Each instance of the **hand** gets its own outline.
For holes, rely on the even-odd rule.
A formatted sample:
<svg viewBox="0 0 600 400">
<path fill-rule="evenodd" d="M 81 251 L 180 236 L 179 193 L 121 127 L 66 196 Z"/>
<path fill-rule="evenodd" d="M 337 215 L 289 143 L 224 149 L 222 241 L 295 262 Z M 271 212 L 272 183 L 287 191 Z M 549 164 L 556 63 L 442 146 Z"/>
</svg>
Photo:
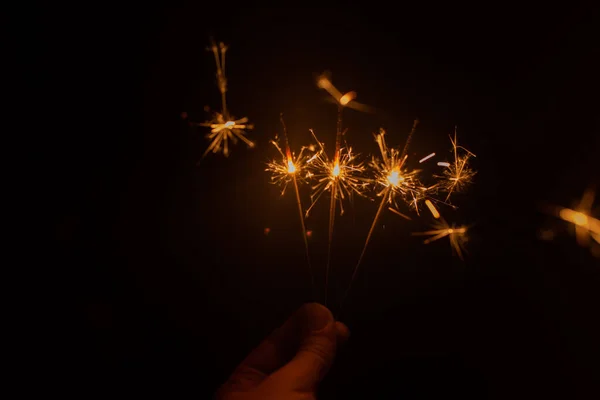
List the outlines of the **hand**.
<svg viewBox="0 0 600 400">
<path fill-rule="evenodd" d="M 316 386 L 328 371 L 333 361 L 337 346 L 347 340 L 349 333 L 348 328 L 340 322 L 336 322 L 328 309 L 318 303 L 308 303 L 299 308 L 282 326 L 278 328 L 243 360 L 225 384 L 217 391 L 217 398 L 223 400 L 267 400 L 271 399 L 284 400 L 300 399 L 305 400 L 315 399 Z"/>
</svg>

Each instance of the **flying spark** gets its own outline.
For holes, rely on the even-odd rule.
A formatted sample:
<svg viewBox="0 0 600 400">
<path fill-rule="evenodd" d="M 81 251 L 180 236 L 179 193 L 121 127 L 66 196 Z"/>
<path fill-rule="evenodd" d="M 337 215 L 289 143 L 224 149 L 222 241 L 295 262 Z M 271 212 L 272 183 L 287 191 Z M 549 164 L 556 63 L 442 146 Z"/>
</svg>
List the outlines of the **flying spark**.
<svg viewBox="0 0 600 400">
<path fill-rule="evenodd" d="M 428 244 L 448 236 L 452 249 L 462 261 L 464 259 L 463 255 L 465 250 L 465 245 L 468 239 L 466 234 L 468 229 L 466 226 L 455 227 L 454 225 L 451 226 L 442 218 L 431 227 L 435 229 L 429 231 L 412 233 L 413 236 L 431 236 L 423 241 L 424 244 Z"/>
<path fill-rule="evenodd" d="M 435 152 L 433 153 L 432 153 L 425 157 L 420 160 L 419 159 L 419 163 L 422 163 L 426 161 L 435 156 Z"/>
<path fill-rule="evenodd" d="M 441 190 L 447 193 L 446 202 L 449 200 L 451 195 L 454 191 L 459 192 L 463 191 L 472 181 L 473 178 L 476 173 L 468 164 L 470 157 L 476 157 L 473 153 L 463 147 L 458 145 L 456 130 L 455 128 L 454 138 L 450 137 L 453 149 L 454 159 L 453 163 L 442 162 L 438 162 L 438 166 L 442 166 L 446 168 L 441 176 L 439 175 L 435 177 L 442 178 L 438 186 Z"/>
</svg>

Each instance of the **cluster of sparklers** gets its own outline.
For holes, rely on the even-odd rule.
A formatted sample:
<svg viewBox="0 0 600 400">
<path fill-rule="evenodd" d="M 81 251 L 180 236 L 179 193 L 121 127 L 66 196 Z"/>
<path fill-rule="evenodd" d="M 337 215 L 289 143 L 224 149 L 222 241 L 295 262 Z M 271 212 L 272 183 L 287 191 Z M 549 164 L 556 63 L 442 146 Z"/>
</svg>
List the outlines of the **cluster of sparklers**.
<svg viewBox="0 0 600 400">
<path fill-rule="evenodd" d="M 440 161 L 437 165 L 443 168 L 442 172 L 433 176 L 435 183 L 424 184 L 423 171 L 418 166 L 434 158 L 437 154 L 433 153 L 421 158 L 415 166 L 406 151 L 419 121 L 415 121 L 403 149 L 387 146 L 386 131 L 382 129 L 374 136 L 379 148 L 379 155 L 366 162 L 361 160 L 343 139 L 345 132 L 342 125 L 343 108 L 365 109 L 365 105 L 355 104 L 356 92 L 343 94 L 336 89 L 327 75 L 321 75 L 317 82 L 318 87 L 327 90 L 338 104 L 338 117 L 334 152 L 328 153 L 324 145 L 311 130 L 315 143 L 301 148 L 297 154 L 290 149 L 283 118 L 283 146 L 277 139 L 271 142 L 279 152 L 279 158 L 268 163 L 266 171 L 270 172 L 272 182 L 283 186 L 282 195 L 291 183 L 295 192 L 308 264 L 310 270 L 310 258 L 304 219 L 325 194 L 329 194 L 329 213 L 328 246 L 325 280 L 326 291 L 325 302 L 327 302 L 327 294 L 332 246 L 336 214 L 343 215 L 344 205 L 356 195 L 379 199 L 379 207 L 374 217 L 358 261 L 352 273 L 351 285 L 354 281 L 376 227 L 386 209 L 407 219 L 412 219 L 400 210 L 404 207 L 419 214 L 424 204 L 436 221 L 432 230 L 413 234 L 428 236 L 424 243 L 430 243 L 448 236 L 453 250 L 462 260 L 467 231 L 467 226 L 450 226 L 442 217 L 436 205 L 443 204 L 453 207 L 449 202 L 451 193 L 463 191 L 472 181 L 475 172 L 468 163 L 474 154 L 458 144 L 456 130 L 451 138 L 453 157 L 450 161 Z M 311 203 L 304 213 L 298 183 L 308 183 L 311 188 Z M 437 198 L 443 192 L 444 200 Z"/>
<path fill-rule="evenodd" d="M 379 199 L 379 206 L 375 214 L 356 265 L 353 270 L 350 284 L 343 298 L 347 297 L 380 219 L 386 210 L 406 219 L 412 219 L 407 213 L 420 214 L 425 207 L 435 220 L 431 230 L 413 233 L 412 236 L 427 236 L 423 243 L 428 244 L 447 237 L 454 253 L 462 260 L 464 256 L 468 226 L 448 224 L 438 209 L 439 205 L 456 208 L 450 201 L 453 194 L 464 191 L 473 181 L 476 172 L 469 163 L 475 154 L 458 144 L 456 128 L 450 138 L 452 156 L 449 161 L 438 161 L 437 165 L 441 170 L 426 179 L 420 166 L 437 156 L 434 152 L 418 160 L 410 160 L 408 152 L 409 145 L 418 123 L 416 119 L 402 149 L 388 146 L 386 140 L 386 131 L 382 129 L 374 136 L 380 153 L 369 160 L 361 160 L 344 139 L 345 131 L 342 125 L 343 109 L 349 108 L 361 111 L 370 111 L 370 107 L 357 102 L 355 92 L 342 93 L 332 83 L 328 75 L 324 74 L 317 79 L 317 86 L 330 94 L 338 109 L 337 128 L 335 134 L 335 147 L 331 153 L 327 152 L 324 143 L 320 141 L 314 131 L 310 130 L 315 143 L 300 148 L 297 152 L 290 148 L 286 126 L 282 116 L 283 137 L 270 141 L 279 153 L 279 157 L 267 163 L 266 171 L 271 174 L 271 182 L 281 186 L 283 196 L 289 186 L 293 187 L 312 286 L 316 290 L 313 270 L 311 266 L 308 237 L 305 221 L 313 208 L 325 195 L 329 195 L 328 247 L 325 278 L 325 304 L 327 298 L 331 253 L 336 215 L 343 216 L 346 205 L 355 195 Z M 251 148 L 255 144 L 246 137 L 246 131 L 253 128 L 247 118 L 235 119 L 228 111 L 226 102 L 227 82 L 225 75 L 225 55 L 228 48 L 222 43 L 217 44 L 213 41 L 209 49 L 214 54 L 218 87 L 221 95 L 222 107 L 220 112 L 214 112 L 211 121 L 191 124 L 211 128 L 206 136 L 210 143 L 204 154 L 211 152 L 229 156 L 229 142 L 235 144 L 239 139 Z M 549 207 L 548 211 L 575 226 L 577 239 L 581 245 L 600 244 L 600 221 L 591 217 L 591 206 L 593 202 L 593 192 L 587 192 L 576 210 L 562 207 Z M 300 185 L 309 185 L 311 192 L 311 204 L 305 209 L 301 203 Z"/>
</svg>

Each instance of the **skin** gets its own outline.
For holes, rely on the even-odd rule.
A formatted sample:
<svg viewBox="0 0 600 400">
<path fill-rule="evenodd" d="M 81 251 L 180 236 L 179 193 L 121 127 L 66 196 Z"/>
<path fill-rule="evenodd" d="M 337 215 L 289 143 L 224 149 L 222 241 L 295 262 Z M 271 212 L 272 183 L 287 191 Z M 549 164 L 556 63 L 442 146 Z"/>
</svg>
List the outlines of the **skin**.
<svg viewBox="0 0 600 400">
<path fill-rule="evenodd" d="M 228 380 L 219 390 L 216 397 L 220 400 L 269 400 L 273 399 L 288 400 L 309 400 L 316 399 L 316 391 L 317 385 L 327 373 L 333 362 L 337 347 L 345 342 L 349 336 L 349 329 L 340 322 L 335 321 L 330 311 L 325 307 L 317 303 L 310 303 L 302 306 L 280 327 L 274 331 L 256 348 L 248 355 L 234 371 Z"/>
</svg>

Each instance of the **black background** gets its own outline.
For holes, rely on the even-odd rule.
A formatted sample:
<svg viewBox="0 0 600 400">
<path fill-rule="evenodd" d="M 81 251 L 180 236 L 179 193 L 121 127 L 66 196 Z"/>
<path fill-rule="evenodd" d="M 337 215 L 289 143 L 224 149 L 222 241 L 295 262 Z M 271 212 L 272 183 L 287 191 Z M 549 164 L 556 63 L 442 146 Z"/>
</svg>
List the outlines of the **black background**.
<svg viewBox="0 0 600 400">
<path fill-rule="evenodd" d="M 55 9 L 50 20 L 43 9 L 30 16 L 47 44 L 36 56 L 49 83 L 44 99 L 58 133 L 41 140 L 54 157 L 46 171 L 59 256 L 69 270 L 64 282 L 73 294 L 68 303 L 78 327 L 65 335 L 78 354 L 72 364 L 78 374 L 64 385 L 80 385 L 82 396 L 117 392 L 136 396 L 161 394 L 174 398 L 209 398 L 245 354 L 301 304 L 312 299 L 294 200 L 291 191 L 281 198 L 264 171 L 266 161 L 276 155 L 268 142 L 279 131 L 279 112 L 285 113 L 292 148 L 308 143 L 312 127 L 331 148 L 337 111 L 315 84 L 316 75 L 328 69 L 340 91 L 356 90 L 359 101 L 378 108 L 376 113 L 345 112 L 346 139 L 364 156 L 377 152 L 372 133 L 385 126 L 390 145 L 402 145 L 415 117 L 421 121 L 410 149 L 415 159 L 433 151 L 446 158 L 451 145 L 447 137 L 457 125 L 459 141 L 475 153 L 476 181 L 466 194 L 454 197 L 458 210 L 440 209 L 448 221 L 473 225 L 464 263 L 453 256 L 446 239 L 426 246 L 409 233 L 426 230 L 431 220 L 427 213 L 408 222 L 388 212 L 383 216 L 341 317 L 353 333 L 321 387 L 322 398 L 440 398 L 595 398 L 598 392 L 598 339 L 599 261 L 567 234 L 564 224 L 538 211 L 543 202 L 571 206 L 598 177 L 597 72 L 597 13 L 590 2 L 553 8 L 502 2 L 473 5 L 409 3 L 266 8 L 250 5 L 169 2 L 155 6 L 92 5 Z M 213 56 L 205 50 L 211 35 L 230 45 L 227 62 L 229 108 L 236 116 L 248 116 L 257 127 L 249 134 L 258 146 L 250 151 L 238 143 L 229 158 L 214 154 L 200 159 L 207 145 L 202 128 L 189 128 L 187 121 L 205 121 L 204 105 L 220 105 Z M 346 287 L 378 204 L 359 197 L 336 222 L 330 294 L 333 310 Z M 322 296 L 327 235 L 327 204 L 325 200 L 308 220 L 313 261 Z M 538 230 L 547 226 L 564 229 L 554 242 L 539 241 Z"/>
</svg>

